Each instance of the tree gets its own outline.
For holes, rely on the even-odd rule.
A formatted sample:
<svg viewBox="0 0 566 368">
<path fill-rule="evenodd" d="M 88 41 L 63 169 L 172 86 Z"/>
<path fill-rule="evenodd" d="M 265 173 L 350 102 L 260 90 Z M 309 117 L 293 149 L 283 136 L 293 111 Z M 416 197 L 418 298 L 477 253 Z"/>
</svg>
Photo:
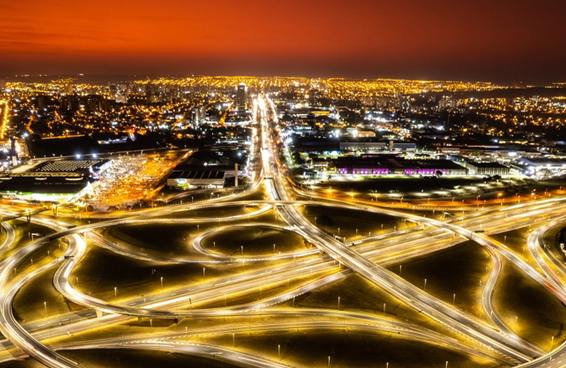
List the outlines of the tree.
<svg viewBox="0 0 566 368">
<path fill-rule="evenodd" d="M 301 157 L 300 153 L 298 152 L 293 152 L 292 156 L 293 156 L 294 161 L 299 165 L 304 164 L 305 162 Z"/>
</svg>

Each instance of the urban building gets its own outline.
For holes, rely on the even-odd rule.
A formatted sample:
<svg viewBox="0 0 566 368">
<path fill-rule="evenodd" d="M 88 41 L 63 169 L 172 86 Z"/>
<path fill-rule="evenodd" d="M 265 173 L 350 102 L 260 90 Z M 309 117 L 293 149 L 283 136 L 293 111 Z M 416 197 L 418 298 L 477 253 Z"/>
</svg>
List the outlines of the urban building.
<svg viewBox="0 0 566 368">
<path fill-rule="evenodd" d="M 13 172 L 0 177 L 0 195 L 7 197 L 28 200 L 51 201 L 70 201 L 83 195 L 92 190 L 92 183 L 97 180 L 101 173 L 107 169 L 112 165 L 112 161 L 105 159 L 98 160 L 52 160 L 42 162 L 22 172 Z"/>
<path fill-rule="evenodd" d="M 167 180 L 167 186 L 171 188 L 184 190 L 204 188 L 224 188 L 226 179 L 231 177 L 234 178 L 236 174 L 236 166 L 219 166 L 189 165 L 182 164 L 176 167 L 168 177 Z"/>
<path fill-rule="evenodd" d="M 356 139 L 354 140 L 346 140 L 340 141 L 340 151 L 355 151 L 353 152 L 359 151 L 363 152 L 380 151 L 384 150 L 387 146 L 386 142 L 368 139 Z"/>
<path fill-rule="evenodd" d="M 375 152 L 387 150 L 391 152 L 416 152 L 416 144 L 409 142 L 379 141 L 374 138 L 367 138 L 347 139 L 347 138 L 340 141 L 340 150 L 344 152 Z"/>
<path fill-rule="evenodd" d="M 517 163 L 523 167 L 523 173 L 530 176 L 539 174 L 544 173 L 552 173 L 554 174 L 561 173 L 566 170 L 566 158 L 526 158 L 524 157 L 517 160 Z"/>
<path fill-rule="evenodd" d="M 494 175 L 505 176 L 510 174 L 510 168 L 506 166 L 496 162 L 467 162 L 466 167 L 470 170 L 470 174 L 481 175 Z"/>
<path fill-rule="evenodd" d="M 236 97 L 235 104 L 236 102 L 236 107 L 238 112 L 244 112 L 247 108 L 247 88 L 245 84 L 242 83 L 237 86 Z"/>
<path fill-rule="evenodd" d="M 374 157 L 342 157 L 332 160 L 333 165 L 337 174 L 346 175 L 348 174 L 370 176 L 391 175 L 416 175 L 427 176 L 443 175 L 458 176 L 468 174 L 468 169 L 460 165 L 449 160 L 419 160 L 421 159 L 410 160 L 391 155 L 381 155 Z"/>
</svg>

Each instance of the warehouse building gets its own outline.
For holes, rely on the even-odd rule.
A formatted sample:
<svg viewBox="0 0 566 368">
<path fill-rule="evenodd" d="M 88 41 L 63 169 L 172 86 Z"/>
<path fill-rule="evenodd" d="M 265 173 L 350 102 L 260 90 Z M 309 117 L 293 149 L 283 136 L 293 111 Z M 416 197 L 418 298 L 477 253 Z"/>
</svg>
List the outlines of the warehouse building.
<svg viewBox="0 0 566 368">
<path fill-rule="evenodd" d="M 340 141 L 340 151 L 345 152 L 377 152 L 387 150 L 391 152 L 416 152 L 416 143 L 407 142 L 379 141 L 374 138 L 373 139 L 363 138 L 359 138 L 357 139 L 344 139 Z"/>
<path fill-rule="evenodd" d="M 207 188 L 220 188 L 224 187 L 226 172 L 221 170 L 197 170 L 179 171 L 175 171 L 167 178 L 167 186 L 180 189 Z"/>
<path fill-rule="evenodd" d="M 550 172 L 555 174 L 559 174 L 566 171 L 566 158 L 554 157 L 556 158 L 527 158 L 523 157 L 519 159 L 516 162 L 524 168 L 524 174 L 529 175 L 534 175 L 538 174 L 542 172 Z"/>
<path fill-rule="evenodd" d="M 467 162 L 466 167 L 470 170 L 470 174 L 481 175 L 489 175 L 493 176 L 494 175 L 504 176 L 510 174 L 510 168 L 499 163 L 495 162 Z"/>
<path fill-rule="evenodd" d="M 380 155 L 373 157 L 369 156 L 363 157 L 342 157 L 335 159 L 332 163 L 335 168 L 337 174 L 348 175 L 348 174 L 369 176 L 392 175 L 419 175 L 423 176 L 446 175 L 467 175 L 468 169 L 449 160 L 410 160 L 390 155 Z"/>
<path fill-rule="evenodd" d="M 223 188 L 227 178 L 235 178 L 235 166 L 217 166 L 213 165 L 209 166 L 199 165 L 189 165 L 183 164 L 176 167 L 168 177 L 167 180 L 167 186 L 173 189 L 179 189 L 183 190 L 205 188 Z"/>
<path fill-rule="evenodd" d="M 80 197 L 92 190 L 92 182 L 96 181 L 101 173 L 113 163 L 108 159 L 93 159 L 91 160 L 50 160 L 39 163 L 22 172 L 13 172 L 0 177 L 0 195 L 10 198 L 28 200 L 68 202 Z"/>
</svg>

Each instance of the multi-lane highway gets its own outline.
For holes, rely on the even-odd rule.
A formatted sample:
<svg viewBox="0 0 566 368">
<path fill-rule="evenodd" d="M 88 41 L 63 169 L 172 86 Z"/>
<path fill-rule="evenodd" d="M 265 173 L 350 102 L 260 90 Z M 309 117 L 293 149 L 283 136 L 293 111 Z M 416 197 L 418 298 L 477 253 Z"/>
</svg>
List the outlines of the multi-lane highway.
<svg viewBox="0 0 566 368">
<path fill-rule="evenodd" d="M 259 139 L 261 171 L 248 189 L 196 203 L 179 204 L 113 216 L 101 215 L 98 222 L 73 226 L 45 214 L 34 216 L 33 222 L 53 229 L 55 233 L 13 250 L 0 265 L 0 329 L 6 338 L 4 349 L 14 346 L 49 367 L 78 367 L 77 363 L 59 354 L 60 349 L 159 349 L 218 358 L 230 362 L 256 367 L 287 367 L 267 357 L 243 353 L 222 347 L 186 344 L 178 339 L 200 333 L 230 334 L 252 329 L 282 331 L 296 328 L 311 330 L 345 328 L 356 330 L 400 333 L 406 338 L 438 344 L 503 365 L 523 364 L 527 367 L 559 367 L 565 360 L 566 348 L 563 344 L 550 353 L 514 334 L 494 311 L 491 302 L 503 259 L 516 265 L 527 275 L 564 302 L 566 294 L 562 279 L 564 266 L 544 250 L 540 240 L 549 225 L 536 230 L 529 240 L 529 248 L 538 267 L 532 266 L 503 244 L 492 239 L 487 234 L 507 231 L 552 218 L 553 227 L 566 219 L 566 197 L 479 211 L 475 209 L 447 222 L 354 201 L 332 200 L 301 191 L 286 180 L 286 171 L 278 164 L 276 148 L 269 145 L 271 130 L 267 117 L 273 105 L 269 99 L 259 99 L 257 116 L 261 123 Z M 123 256 L 146 262 L 169 264 L 209 263 L 238 264 L 254 263 L 254 268 L 211 281 L 149 293 L 145 296 L 111 302 L 84 293 L 74 288 L 70 281 L 74 268 L 80 265 L 88 247 L 101 246 Z M 492 259 L 493 266 L 480 300 L 490 320 L 480 320 L 435 297 L 389 271 L 384 267 L 461 243 L 467 239 L 472 240 L 484 247 Z M 340 311 L 276 308 L 279 304 L 337 281 L 353 273 L 357 273 L 432 320 L 440 323 L 450 336 L 421 327 L 377 315 Z M 281 318 L 281 322 L 256 326 L 241 324 L 211 327 L 209 331 L 192 330 L 168 335 L 160 332 L 156 338 L 141 339 L 125 336 L 81 343 L 62 342 L 53 347 L 41 342 L 48 337 L 61 339 L 106 326 L 133 321 L 137 318 L 168 319 L 230 317 L 237 318 L 243 315 L 260 315 Z M 153 256 L 106 239 L 98 230 L 118 225 L 161 222 L 194 223 L 224 223 L 211 230 L 204 230 L 188 243 L 195 257 Z M 261 256 L 221 255 L 203 247 L 203 239 L 242 220 L 252 221 L 235 226 L 270 226 L 298 233 L 317 248 L 288 253 Z M 406 230 L 382 232 L 366 239 L 344 242 L 316 227 L 299 212 L 298 206 L 322 206 L 357 211 L 361 214 L 369 212 L 410 220 L 418 225 Z M 55 288 L 66 298 L 89 309 L 49 318 L 22 326 L 14 317 L 12 307 L 15 294 L 31 279 L 54 267 L 57 268 L 53 281 Z M 268 285 L 287 285 L 282 291 L 251 303 L 204 309 L 207 304 Z M 258 206 L 258 211 L 220 218 L 179 218 L 178 212 L 209 208 L 231 207 Z M 68 248 L 63 258 L 46 257 L 29 266 L 23 261 L 54 239 L 67 239 Z M 287 225 L 277 225 L 255 221 L 256 217 L 275 209 Z M 15 241 L 15 227 L 3 222 L 6 236 L 0 250 L 3 254 Z M 268 200 L 247 200 L 246 195 L 265 189 Z M 290 322 L 285 320 L 285 315 L 306 319 Z M 308 316 L 316 316 L 327 320 L 311 321 Z M 288 284 L 300 275 L 302 281 Z"/>
</svg>

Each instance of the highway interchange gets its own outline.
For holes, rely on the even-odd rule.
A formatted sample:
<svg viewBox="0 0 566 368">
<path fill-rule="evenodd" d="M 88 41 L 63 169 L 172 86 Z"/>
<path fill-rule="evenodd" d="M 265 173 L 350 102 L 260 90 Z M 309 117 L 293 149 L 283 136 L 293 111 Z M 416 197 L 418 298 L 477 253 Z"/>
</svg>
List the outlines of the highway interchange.
<svg viewBox="0 0 566 368">
<path fill-rule="evenodd" d="M 352 200 L 330 199 L 295 187 L 287 178 L 286 168 L 277 160 L 277 147 L 271 144 L 270 101 L 262 96 L 255 104 L 258 124 L 257 158 L 261 163 L 261 170 L 249 188 L 203 201 L 136 211 L 116 217 L 111 214 L 101 216 L 91 223 L 73 220 L 72 216 L 41 214 L 31 217 L 31 223 L 50 229 L 53 233 L 15 249 L 11 248 L 16 239 L 15 223 L 2 222 L 6 236 L 0 248 L 3 259 L 0 264 L 0 330 L 6 339 L 1 348 L 0 362 L 28 356 L 49 367 L 76 367 L 83 366 L 58 352 L 62 350 L 123 349 L 168 351 L 217 359 L 240 366 L 259 367 L 286 367 L 291 366 L 274 360 L 272 355 L 248 354 L 229 347 L 190 343 L 184 338 L 205 334 L 231 335 L 247 331 L 327 330 L 344 329 L 397 333 L 411 339 L 437 344 L 505 366 L 532 367 L 561 367 L 566 365 L 566 343 L 562 343 L 549 352 L 517 336 L 496 313 L 492 305 L 493 294 L 503 261 L 513 264 L 562 302 L 566 302 L 566 287 L 563 282 L 566 269 L 543 241 L 545 232 L 566 220 L 566 197 L 562 197 L 469 211 L 445 221 Z M 90 247 L 101 247 L 124 257 L 159 264 L 213 264 L 254 265 L 251 271 L 236 273 L 217 279 L 150 293 L 145 296 L 115 301 L 105 300 L 83 293 L 71 281 L 74 268 L 78 267 Z M 385 268 L 468 241 L 474 241 L 486 250 L 493 264 L 488 280 L 483 287 L 481 304 L 492 323 L 467 314 Z M 280 305 L 299 296 L 335 282 L 353 274 L 358 274 L 390 295 L 454 333 L 448 336 L 427 328 L 381 315 L 332 309 L 286 308 Z M 223 224 L 203 232 L 190 241 L 195 255 L 193 259 L 174 255 L 157 257 L 138 252 L 105 238 L 99 230 L 118 225 L 173 223 L 194 224 L 207 222 Z M 237 226 L 268 226 L 297 233 L 316 247 L 296 252 L 258 256 L 244 255 L 221 255 L 203 247 L 203 239 L 233 226 L 232 222 L 242 218 L 251 222 Z M 250 326 L 246 323 L 177 332 L 162 332 L 145 336 L 122 336 L 89 341 L 73 341 L 72 336 L 109 326 L 144 320 L 179 320 L 197 318 L 237 317 L 243 316 L 305 317 L 316 316 L 325 320 L 304 319 L 291 322 L 282 317 L 280 322 Z M 324 231 L 308 221 L 299 209 L 306 206 L 328 207 L 405 219 L 413 223 L 413 228 L 385 232 L 348 242 Z M 23 286 L 35 277 L 54 268 L 53 286 L 67 299 L 85 308 L 79 311 L 49 317 L 39 322 L 20 324 L 13 314 L 14 299 Z M 212 302 L 267 285 L 284 284 L 305 273 L 310 276 L 281 292 L 250 303 L 210 308 L 200 307 Z M 544 221 L 548 222 L 533 231 L 528 240 L 528 248 L 534 262 L 530 262 L 490 236 Z M 255 211 L 226 217 L 177 217 L 189 210 L 253 207 Z M 62 238 L 67 246 L 63 254 L 28 262 L 29 256 Z M 253 219 L 275 210 L 286 225 L 266 224 Z M 15 209 L 7 206 L 1 213 L 13 216 Z M 265 195 L 265 199 L 247 199 L 254 193 Z"/>
</svg>

